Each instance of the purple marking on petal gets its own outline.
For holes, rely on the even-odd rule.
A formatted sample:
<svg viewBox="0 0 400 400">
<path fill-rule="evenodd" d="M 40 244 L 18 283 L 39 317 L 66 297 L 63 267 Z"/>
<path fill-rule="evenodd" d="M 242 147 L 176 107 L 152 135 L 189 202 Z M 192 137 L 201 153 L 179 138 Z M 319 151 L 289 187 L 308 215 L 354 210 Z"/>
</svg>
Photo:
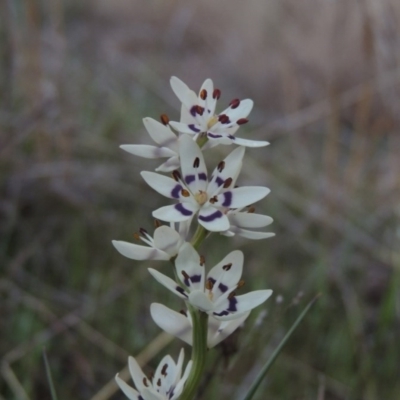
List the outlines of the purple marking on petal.
<svg viewBox="0 0 400 400">
<path fill-rule="evenodd" d="M 187 298 L 188 298 L 188 296 L 182 287 L 178 286 L 177 287 L 176 285 L 175 290 L 183 295 Z"/>
<path fill-rule="evenodd" d="M 198 175 L 199 179 L 205 181 L 207 180 L 207 176 L 206 173 L 202 172 L 204 173 L 201 173 Z"/>
<path fill-rule="evenodd" d="M 231 205 L 232 201 L 232 192 L 228 191 L 223 193 L 224 199 L 224 200 L 222 204 L 223 207 L 229 207 Z"/>
<path fill-rule="evenodd" d="M 175 209 L 181 213 L 182 215 L 186 216 L 190 216 L 194 213 L 192 211 L 185 209 L 182 203 L 179 203 L 175 205 Z"/>
<path fill-rule="evenodd" d="M 194 117 L 196 116 L 197 110 L 197 106 L 195 105 L 193 106 L 192 106 L 190 110 L 190 114 Z"/>
<path fill-rule="evenodd" d="M 229 312 L 227 311 L 223 311 L 219 313 L 213 312 L 214 315 L 219 316 L 224 316 L 229 315 Z"/>
<path fill-rule="evenodd" d="M 197 283 L 201 281 L 201 275 L 194 275 L 190 277 L 191 282 L 193 283 Z"/>
<path fill-rule="evenodd" d="M 229 299 L 229 306 L 227 310 L 228 311 L 233 312 L 237 311 L 237 309 L 236 305 L 238 302 L 235 296 L 233 296 L 233 297 Z"/>
<path fill-rule="evenodd" d="M 232 135 L 228 135 L 228 138 L 232 140 L 233 140 L 237 139 Z"/>
<path fill-rule="evenodd" d="M 188 278 L 185 278 L 183 281 L 183 282 L 188 288 L 190 285 L 190 283 Z"/>
<path fill-rule="evenodd" d="M 210 222 L 222 217 L 222 212 L 218 210 L 215 211 L 215 212 L 207 216 L 198 215 L 200 216 L 198 218 L 204 222 Z"/>
<path fill-rule="evenodd" d="M 184 178 L 187 185 L 188 183 L 188 185 L 194 181 L 195 181 L 195 175 L 188 175 Z"/>
<path fill-rule="evenodd" d="M 221 291 L 223 293 L 224 293 L 228 290 L 228 286 L 223 284 L 224 283 L 220 283 L 218 287 Z"/>
<path fill-rule="evenodd" d="M 217 177 L 215 181 L 216 182 L 218 186 L 220 186 L 224 184 L 225 180 L 218 176 Z"/>
<path fill-rule="evenodd" d="M 196 133 L 200 132 L 200 129 L 196 128 L 197 127 L 193 124 L 189 124 L 188 126 L 192 131 Z"/>
<path fill-rule="evenodd" d="M 207 136 L 208 136 L 215 139 L 220 138 L 223 136 L 218 134 L 213 134 L 209 132 L 208 131 Z"/>
<path fill-rule="evenodd" d="M 172 189 L 171 194 L 172 197 L 178 199 L 180 197 L 180 193 L 182 189 L 183 189 L 181 185 L 177 184 L 179 185 L 177 185 Z"/>
</svg>

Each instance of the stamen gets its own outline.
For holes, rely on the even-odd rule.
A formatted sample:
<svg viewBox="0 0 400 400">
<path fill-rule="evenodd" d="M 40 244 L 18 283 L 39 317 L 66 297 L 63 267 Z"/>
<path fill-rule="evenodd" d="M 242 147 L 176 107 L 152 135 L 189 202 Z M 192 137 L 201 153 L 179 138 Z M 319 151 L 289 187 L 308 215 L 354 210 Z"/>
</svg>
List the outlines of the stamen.
<svg viewBox="0 0 400 400">
<path fill-rule="evenodd" d="M 160 377 L 157 381 L 157 386 L 159 386 L 160 388 L 161 384 L 161 380 Z"/>
<path fill-rule="evenodd" d="M 233 179 L 231 178 L 227 178 L 224 183 L 223 188 L 228 188 L 232 183 Z"/>
<path fill-rule="evenodd" d="M 198 168 L 200 163 L 200 161 L 199 157 L 196 157 L 193 164 L 193 168 Z"/>
<path fill-rule="evenodd" d="M 149 387 L 149 386 L 146 376 L 145 378 L 144 376 L 143 381 L 144 386 Z"/>
<path fill-rule="evenodd" d="M 185 197 L 189 197 L 190 195 L 189 191 L 185 190 L 187 189 L 182 189 L 181 192 L 182 196 Z"/>
<path fill-rule="evenodd" d="M 229 118 L 226 114 L 222 114 L 218 116 L 218 121 L 222 123 L 223 124 L 229 123 L 230 122 Z"/>
<path fill-rule="evenodd" d="M 142 235 L 145 236 L 149 233 L 143 228 L 140 228 L 139 230 Z"/>
<path fill-rule="evenodd" d="M 216 195 L 214 196 L 209 200 L 211 204 L 213 204 L 218 201 L 218 199 Z"/>
<path fill-rule="evenodd" d="M 247 210 L 248 213 L 254 213 L 255 211 L 255 207 L 252 206 L 248 208 L 250 209 Z"/>
<path fill-rule="evenodd" d="M 190 277 L 183 269 L 181 272 L 183 276 L 187 281 L 188 279 L 189 281 Z"/>
<path fill-rule="evenodd" d="M 244 280 L 240 280 L 237 285 L 237 288 L 240 288 L 244 286 L 245 285 L 245 281 Z"/>
<path fill-rule="evenodd" d="M 157 219 L 155 219 L 154 222 L 154 226 L 157 228 L 161 226 L 162 225 L 160 221 Z"/>
<path fill-rule="evenodd" d="M 205 262 L 205 257 L 206 256 L 202 255 L 200 257 L 200 266 L 204 266 Z"/>
<path fill-rule="evenodd" d="M 179 311 L 179 313 L 187 317 L 187 312 L 186 311 L 182 309 L 182 310 Z"/>
<path fill-rule="evenodd" d="M 228 263 L 230 264 L 227 264 L 222 267 L 224 269 L 222 270 L 229 271 L 231 269 L 232 265 L 232 263 Z"/>
<path fill-rule="evenodd" d="M 238 99 L 233 99 L 229 104 L 232 109 L 236 109 L 239 105 L 240 104 L 240 100 Z"/>
<path fill-rule="evenodd" d="M 198 113 L 201 117 L 203 114 L 205 109 L 202 107 L 198 105 L 197 104 L 196 109 L 197 115 Z"/>
<path fill-rule="evenodd" d="M 207 96 L 207 91 L 204 89 L 202 89 L 200 93 L 200 97 L 202 100 L 206 100 Z"/>
<path fill-rule="evenodd" d="M 164 364 L 164 366 L 162 368 L 161 373 L 163 376 L 167 376 L 167 373 L 166 373 L 168 366 L 168 364 Z"/>
<path fill-rule="evenodd" d="M 165 125 L 168 125 L 169 123 L 169 118 L 166 114 L 162 114 L 160 117 L 161 122 Z"/>
<path fill-rule="evenodd" d="M 248 121 L 248 119 L 246 118 L 242 118 L 238 120 L 235 122 L 239 125 L 242 125 L 247 123 Z"/>
<path fill-rule="evenodd" d="M 133 236 L 135 240 L 140 240 L 140 236 L 139 233 L 134 233 Z"/>
<path fill-rule="evenodd" d="M 225 167 L 225 163 L 226 162 L 222 161 L 218 164 L 217 168 L 219 172 L 223 172 L 222 171 Z"/>
<path fill-rule="evenodd" d="M 178 170 L 174 170 L 172 173 L 172 175 L 175 180 L 175 181 L 179 182 L 181 179 L 181 175 L 179 171 Z"/>
<path fill-rule="evenodd" d="M 219 99 L 221 95 L 221 91 L 218 89 L 214 89 L 213 94 L 213 98 L 218 100 Z"/>
<path fill-rule="evenodd" d="M 206 289 L 211 291 L 212 290 L 214 285 L 213 281 L 209 278 L 210 279 L 207 279 L 205 286 Z"/>
<path fill-rule="evenodd" d="M 230 293 L 228 297 L 229 300 L 236 296 L 236 294 L 234 291 Z"/>
</svg>

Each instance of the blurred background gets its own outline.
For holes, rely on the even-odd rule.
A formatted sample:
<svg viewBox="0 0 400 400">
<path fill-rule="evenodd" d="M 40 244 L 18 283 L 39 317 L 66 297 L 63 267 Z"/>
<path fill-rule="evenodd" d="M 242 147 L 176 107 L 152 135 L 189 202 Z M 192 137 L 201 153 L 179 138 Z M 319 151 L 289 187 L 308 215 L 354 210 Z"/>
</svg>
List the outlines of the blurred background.
<svg viewBox="0 0 400 400">
<path fill-rule="evenodd" d="M 149 302 L 159 301 L 179 310 L 183 304 L 150 278 L 146 268 L 163 264 L 134 262 L 121 256 L 111 247 L 111 239 L 131 241 L 140 226 L 152 232 L 152 210 L 167 203 L 140 180 L 140 170 L 152 170 L 160 163 L 131 156 L 118 148 L 119 144 L 152 143 L 142 124 L 142 118 L 167 113 L 173 121 L 179 118 L 179 104 L 169 85 L 170 75 L 176 75 L 197 91 L 204 80 L 210 76 L 222 93 L 219 112 L 234 98 L 252 98 L 256 103 L 248 124 L 240 128 L 240 137 L 271 141 L 271 145 L 262 149 L 248 149 L 240 182 L 268 186 L 273 192 L 256 206 L 257 211 L 274 217 L 274 238 L 259 242 L 213 236 L 202 248 L 210 267 L 234 247 L 244 251 L 246 289 L 273 288 L 274 297 L 254 311 L 243 329 L 210 353 L 210 362 L 199 399 L 241 398 L 252 379 L 304 307 L 318 292 L 323 294 L 279 358 L 258 393 L 256 399 L 375 400 L 400 398 L 400 228 L 399 224 L 400 204 L 400 2 L 393 0 L 222 0 L 216 1 L 107 0 L 7 0 L 0 3 L 0 350 L 1 354 L 0 399 L 51 399 L 42 356 L 45 348 L 59 399 L 123 399 L 112 380 L 116 372 L 125 369 L 128 354 L 138 356 L 148 373 L 168 351 L 175 357 L 183 344 L 164 335 L 149 317 Z M 233 148 L 218 147 L 218 160 Z"/>
</svg>

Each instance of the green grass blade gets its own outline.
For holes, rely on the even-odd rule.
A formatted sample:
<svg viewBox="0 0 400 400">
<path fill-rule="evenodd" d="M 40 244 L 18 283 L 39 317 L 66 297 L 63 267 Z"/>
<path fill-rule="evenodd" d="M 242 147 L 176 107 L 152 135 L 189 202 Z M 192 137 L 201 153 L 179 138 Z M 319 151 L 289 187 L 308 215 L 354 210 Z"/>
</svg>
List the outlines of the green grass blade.
<svg viewBox="0 0 400 400">
<path fill-rule="evenodd" d="M 302 321 L 308 312 L 318 299 L 321 295 L 319 293 L 307 306 L 300 315 L 290 329 L 278 346 L 275 350 L 272 355 L 263 367 L 261 371 L 256 379 L 253 383 L 251 387 L 244 400 L 251 400 L 259 386 L 276 359 L 291 336 L 298 326 Z"/>
<path fill-rule="evenodd" d="M 57 397 L 54 385 L 52 378 L 50 367 L 48 362 L 47 355 L 45 349 L 43 349 L 43 357 L 45 365 L 47 377 L 49 384 L 51 395 L 52 400 L 57 400 Z"/>
</svg>

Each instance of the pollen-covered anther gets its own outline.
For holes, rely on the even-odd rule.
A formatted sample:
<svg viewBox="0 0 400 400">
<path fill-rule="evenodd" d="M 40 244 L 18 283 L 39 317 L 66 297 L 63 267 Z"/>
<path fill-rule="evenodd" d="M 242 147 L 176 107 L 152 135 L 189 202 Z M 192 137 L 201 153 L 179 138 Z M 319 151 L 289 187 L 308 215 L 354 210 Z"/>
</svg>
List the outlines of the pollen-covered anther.
<svg viewBox="0 0 400 400">
<path fill-rule="evenodd" d="M 196 195 L 195 193 L 194 197 L 198 204 L 202 206 L 203 205 L 207 202 L 208 198 L 208 196 L 206 192 L 200 190 Z"/>
<path fill-rule="evenodd" d="M 246 118 L 241 118 L 235 122 L 239 125 L 241 125 L 246 124 L 248 121 L 248 119 Z"/>
<path fill-rule="evenodd" d="M 233 99 L 229 104 L 229 105 L 232 109 L 236 109 L 240 104 L 240 100 L 238 99 Z"/>
<path fill-rule="evenodd" d="M 205 284 L 206 289 L 211 291 L 213 288 L 214 284 L 212 280 L 211 279 L 207 279 L 206 283 Z"/>
<path fill-rule="evenodd" d="M 197 115 L 198 113 L 201 117 L 203 114 L 205 109 L 202 107 L 198 105 L 197 104 L 196 109 Z"/>
<path fill-rule="evenodd" d="M 193 168 L 198 168 L 200 164 L 200 160 L 199 157 L 196 157 L 193 163 Z"/>
<path fill-rule="evenodd" d="M 226 162 L 222 161 L 218 164 L 217 168 L 219 172 L 222 172 L 225 167 L 225 163 Z"/>
<path fill-rule="evenodd" d="M 220 90 L 216 88 L 215 90 L 214 88 L 213 94 L 213 98 L 218 100 L 219 99 L 221 95 L 221 91 Z"/>
<path fill-rule="evenodd" d="M 227 178 L 224 183 L 223 186 L 224 189 L 229 188 L 229 187 L 232 183 L 233 179 L 231 178 Z"/>
<path fill-rule="evenodd" d="M 162 114 L 160 117 L 160 119 L 162 123 L 162 124 L 167 125 L 169 124 L 169 118 L 166 114 Z"/>
<path fill-rule="evenodd" d="M 154 222 L 154 226 L 157 228 L 161 226 L 162 226 L 161 220 L 160 222 L 158 219 L 155 219 Z"/>
<path fill-rule="evenodd" d="M 240 288 L 244 286 L 245 285 L 245 281 L 244 280 L 240 280 L 237 285 L 237 288 Z"/>
<path fill-rule="evenodd" d="M 232 265 L 232 263 L 229 263 L 227 264 L 222 267 L 224 269 L 222 270 L 229 271 L 231 269 Z"/>
<path fill-rule="evenodd" d="M 140 240 L 140 234 L 138 233 L 134 233 L 133 236 L 135 240 Z"/>
<path fill-rule="evenodd" d="M 252 206 L 248 208 L 247 212 L 250 213 L 254 213 L 255 211 L 255 207 Z"/>
<path fill-rule="evenodd" d="M 181 175 L 179 171 L 178 170 L 174 170 L 172 173 L 172 175 L 175 181 L 179 182 L 181 179 Z"/>
<path fill-rule="evenodd" d="M 218 199 L 216 195 L 214 196 L 209 200 L 211 204 L 213 204 L 217 202 L 218 200 Z"/>
<path fill-rule="evenodd" d="M 205 257 L 206 256 L 202 255 L 200 257 L 200 266 L 204 266 L 205 264 Z"/>
<path fill-rule="evenodd" d="M 229 294 L 228 299 L 231 299 L 236 296 L 236 293 L 233 291 Z"/>
<path fill-rule="evenodd" d="M 161 373 L 163 376 L 167 376 L 167 373 L 166 373 L 168 366 L 168 364 L 164 364 L 162 368 Z"/>
<path fill-rule="evenodd" d="M 222 124 L 226 124 L 230 122 L 229 118 L 226 114 L 222 114 L 218 116 L 218 121 L 222 123 Z"/>
<path fill-rule="evenodd" d="M 146 377 L 144 377 L 143 380 L 143 385 L 147 387 L 149 387 L 149 384 Z"/>
<path fill-rule="evenodd" d="M 181 192 L 182 196 L 185 197 L 189 197 L 190 195 L 189 191 L 185 189 L 182 189 Z"/>
<path fill-rule="evenodd" d="M 207 91 L 204 89 L 202 89 L 200 93 L 200 97 L 202 100 L 206 100 L 207 96 Z"/>
</svg>

